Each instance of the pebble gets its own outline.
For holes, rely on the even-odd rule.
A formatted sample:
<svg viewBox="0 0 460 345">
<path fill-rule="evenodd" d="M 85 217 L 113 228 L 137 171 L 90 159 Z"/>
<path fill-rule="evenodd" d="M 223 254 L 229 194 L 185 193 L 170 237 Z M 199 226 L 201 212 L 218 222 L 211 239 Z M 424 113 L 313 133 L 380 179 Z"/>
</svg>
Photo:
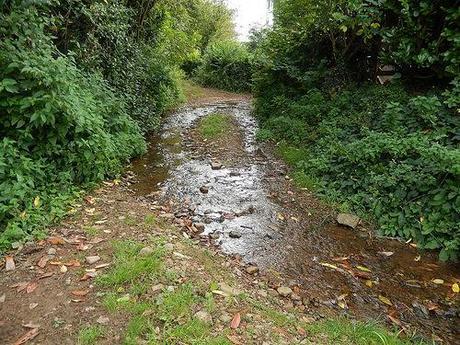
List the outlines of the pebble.
<svg viewBox="0 0 460 345">
<path fill-rule="evenodd" d="M 99 256 L 89 256 L 85 258 L 87 263 L 91 265 L 92 264 L 93 264 L 97 262 L 101 259 Z"/>
<path fill-rule="evenodd" d="M 167 243 L 164 245 L 164 249 L 167 251 L 173 251 L 174 249 L 174 244 L 170 243 Z"/>
<path fill-rule="evenodd" d="M 201 186 L 203 187 L 200 187 L 200 192 L 204 194 L 207 194 L 209 192 L 209 188 L 205 186 Z"/>
<path fill-rule="evenodd" d="M 222 168 L 222 163 L 215 161 L 217 162 L 211 162 L 211 166 L 212 170 L 218 170 Z"/>
<path fill-rule="evenodd" d="M 258 272 L 259 272 L 259 268 L 256 266 L 249 266 L 246 268 L 246 272 L 249 274 L 254 274 Z"/>
<path fill-rule="evenodd" d="M 205 224 L 203 223 L 194 223 L 194 227 L 199 231 L 201 231 L 201 232 L 205 230 Z"/>
<path fill-rule="evenodd" d="M 278 294 L 284 297 L 287 297 L 291 295 L 292 293 L 292 289 L 288 287 L 284 286 L 282 286 L 277 289 Z"/>
<path fill-rule="evenodd" d="M 241 233 L 239 231 L 233 230 L 231 232 L 230 230 L 229 237 L 232 238 L 238 238 L 242 237 Z"/>
<path fill-rule="evenodd" d="M 207 312 L 203 310 L 201 310 L 196 313 L 195 313 L 194 317 L 206 323 L 207 323 L 211 324 L 213 320 L 212 319 L 211 315 Z"/>
<path fill-rule="evenodd" d="M 56 255 L 57 252 L 55 248 L 49 248 L 47 252 L 48 255 Z"/>
<path fill-rule="evenodd" d="M 108 317 L 104 316 L 100 316 L 96 321 L 97 323 L 102 324 L 106 324 L 110 322 L 110 319 Z"/>
<path fill-rule="evenodd" d="M 153 254 L 153 248 L 149 247 L 145 247 L 141 249 L 139 253 L 140 256 L 149 256 Z"/>
</svg>

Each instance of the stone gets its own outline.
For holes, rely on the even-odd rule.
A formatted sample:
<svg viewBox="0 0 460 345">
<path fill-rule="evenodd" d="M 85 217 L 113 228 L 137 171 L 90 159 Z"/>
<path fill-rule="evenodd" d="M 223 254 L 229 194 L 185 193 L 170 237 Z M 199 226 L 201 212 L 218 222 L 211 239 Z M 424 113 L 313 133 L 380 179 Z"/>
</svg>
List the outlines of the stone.
<svg viewBox="0 0 460 345">
<path fill-rule="evenodd" d="M 246 267 L 246 272 L 249 274 L 254 274 L 258 272 L 259 272 L 259 268 L 256 266 L 251 265 L 251 266 Z"/>
<path fill-rule="evenodd" d="M 230 176 L 234 177 L 242 175 L 241 174 L 241 173 L 237 171 L 231 171 L 230 174 Z"/>
<path fill-rule="evenodd" d="M 297 294 L 293 293 L 291 295 L 291 299 L 295 301 L 301 301 L 301 297 Z"/>
<path fill-rule="evenodd" d="M 169 252 L 174 250 L 174 244 L 170 243 L 166 243 L 164 246 L 164 249 Z"/>
<path fill-rule="evenodd" d="M 196 229 L 201 232 L 205 230 L 205 224 L 203 223 L 195 223 L 193 224 Z"/>
<path fill-rule="evenodd" d="M 47 252 L 48 255 L 56 255 L 57 252 L 55 248 L 49 248 Z"/>
<path fill-rule="evenodd" d="M 233 230 L 231 232 L 230 230 L 229 237 L 232 238 L 238 238 L 242 237 L 242 235 L 239 231 Z"/>
<path fill-rule="evenodd" d="M 344 225 L 350 227 L 354 229 L 356 228 L 360 220 L 360 218 L 354 215 L 342 213 L 337 216 L 337 221 L 339 224 Z"/>
<path fill-rule="evenodd" d="M 153 286 L 152 287 L 152 293 L 155 293 L 153 294 L 160 292 L 164 289 L 164 285 L 160 283 L 158 284 L 157 284 Z"/>
<path fill-rule="evenodd" d="M 142 256 L 148 256 L 152 255 L 154 251 L 153 248 L 149 247 L 145 247 L 143 248 L 139 251 L 139 255 Z"/>
<path fill-rule="evenodd" d="M 107 324 L 111 321 L 110 320 L 108 317 L 104 316 L 100 316 L 96 321 L 97 323 L 102 324 Z"/>
<path fill-rule="evenodd" d="M 201 186 L 200 188 L 200 192 L 204 194 L 207 194 L 209 192 L 209 188 L 206 186 Z"/>
<path fill-rule="evenodd" d="M 98 256 L 89 256 L 85 258 L 87 263 L 91 265 L 92 264 L 96 263 L 96 262 L 100 261 L 101 258 Z"/>
<path fill-rule="evenodd" d="M 284 286 L 282 286 L 277 289 L 278 294 L 282 296 L 283 297 L 287 297 L 291 295 L 292 293 L 292 289 L 288 287 Z"/>
<path fill-rule="evenodd" d="M 211 162 L 211 166 L 212 170 L 220 170 L 222 167 L 222 163 L 221 163 L 217 161 L 213 161 L 215 162 Z"/>
<path fill-rule="evenodd" d="M 213 322 L 212 317 L 209 313 L 203 310 L 201 310 L 194 314 L 194 317 L 206 323 L 210 324 Z"/>
</svg>

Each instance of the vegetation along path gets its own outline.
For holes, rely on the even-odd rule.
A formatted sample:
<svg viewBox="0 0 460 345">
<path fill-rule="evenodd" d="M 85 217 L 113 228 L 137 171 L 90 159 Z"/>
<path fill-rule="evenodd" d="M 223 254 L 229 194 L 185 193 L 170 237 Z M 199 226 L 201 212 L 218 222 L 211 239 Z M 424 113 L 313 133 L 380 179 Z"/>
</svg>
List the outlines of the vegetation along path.
<svg viewBox="0 0 460 345">
<path fill-rule="evenodd" d="M 458 305 L 451 287 L 460 275 L 458 267 L 440 263 L 430 254 L 420 256 L 412 245 L 375 237 L 367 224 L 342 214 L 338 225 L 335 211 L 308 192 L 293 185 L 289 170 L 277 157 L 275 148 L 256 141 L 256 123 L 251 114 L 251 101 L 249 97 L 211 90 L 196 89 L 187 105 L 166 117 L 161 133 L 150 138 L 149 152 L 133 163 L 122 179 L 107 181 L 85 198 L 81 205 L 74 205 L 73 215 L 52 230 L 46 239 L 20 247 L 7 259 L 0 279 L 1 339 L 5 343 L 65 344 L 121 343 L 128 344 L 379 344 L 422 343 L 421 337 L 454 344 L 459 335 Z M 401 333 L 399 337 L 380 328 L 385 323 Z M 353 319 L 364 321 L 372 319 L 381 324 L 357 322 Z"/>
</svg>

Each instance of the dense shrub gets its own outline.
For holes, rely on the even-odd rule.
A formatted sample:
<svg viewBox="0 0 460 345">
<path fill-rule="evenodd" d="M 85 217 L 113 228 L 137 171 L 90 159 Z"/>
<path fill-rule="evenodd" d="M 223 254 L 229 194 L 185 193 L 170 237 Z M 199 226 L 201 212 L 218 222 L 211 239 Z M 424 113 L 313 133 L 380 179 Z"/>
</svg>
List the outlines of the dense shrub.
<svg viewBox="0 0 460 345">
<path fill-rule="evenodd" d="M 460 248 L 460 146 L 458 107 L 460 103 L 458 60 L 460 62 L 458 15 L 458 1 L 351 1 L 317 2 L 309 0 L 275 0 L 273 29 L 258 35 L 254 45 L 258 59 L 254 78 L 255 110 L 263 125 L 260 138 L 275 138 L 302 150 L 283 149 L 300 176 L 323 195 L 364 216 L 372 217 L 383 234 L 414 239 L 422 248 L 439 249 L 441 259 L 458 259 Z M 373 84 L 381 64 L 394 64 L 400 81 L 384 86 Z"/>
<path fill-rule="evenodd" d="M 124 102 L 118 98 L 101 78 L 95 74 L 90 76 L 79 71 L 71 59 L 60 54 L 45 31 L 46 19 L 39 15 L 35 8 L 29 7 L 0 16 L 0 110 L 3 115 L 0 120 L 0 191 L 0 227 L 5 230 L 0 234 L 0 249 L 4 248 L 8 243 L 40 230 L 43 224 L 64 213 L 64 201 L 71 198 L 76 189 L 73 185 L 89 183 L 117 173 L 129 158 L 144 151 L 145 144 L 138 127 L 127 114 Z"/>
<path fill-rule="evenodd" d="M 203 56 L 201 64 L 196 72 L 196 80 L 203 85 L 231 91 L 250 91 L 252 82 L 252 63 L 253 57 L 246 47 L 240 43 L 235 41 L 218 41 L 209 45 Z"/>
</svg>

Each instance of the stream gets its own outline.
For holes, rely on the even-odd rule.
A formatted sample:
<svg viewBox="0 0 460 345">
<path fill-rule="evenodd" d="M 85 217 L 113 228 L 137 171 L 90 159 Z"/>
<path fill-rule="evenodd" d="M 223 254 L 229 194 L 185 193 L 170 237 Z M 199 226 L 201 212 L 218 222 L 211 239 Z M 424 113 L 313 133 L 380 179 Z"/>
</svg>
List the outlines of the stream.
<svg viewBox="0 0 460 345">
<path fill-rule="evenodd" d="M 273 284 L 286 284 L 299 287 L 301 300 L 291 301 L 317 319 L 337 314 L 365 320 L 372 319 L 392 323 L 398 328 L 415 330 L 436 340 L 454 344 L 460 342 L 460 324 L 459 297 L 451 289 L 452 284 L 460 280 L 460 271 L 458 265 L 439 263 L 435 253 L 419 253 L 415 247 L 398 241 L 376 237 L 370 226 L 362 225 L 358 231 L 338 225 L 335 220 L 336 214 L 312 194 L 295 188 L 287 175 L 289 170 L 272 153 L 272 149 L 255 141 L 257 124 L 251 113 L 249 101 L 235 100 L 184 107 L 166 117 L 159 134 L 151 135 L 149 152 L 131 165 L 137 181 L 130 186 L 139 198 L 159 197 L 162 202 L 174 205 L 174 217 L 200 225 L 200 233 L 196 235 L 202 242 L 218 246 L 224 253 L 241 257 L 244 262 L 259 266 Z M 210 142 L 198 140 L 195 128 L 200 119 L 214 113 L 230 114 L 236 123 L 232 139 L 219 152 Z M 222 163 L 222 167 L 211 166 L 215 162 Z"/>
</svg>

